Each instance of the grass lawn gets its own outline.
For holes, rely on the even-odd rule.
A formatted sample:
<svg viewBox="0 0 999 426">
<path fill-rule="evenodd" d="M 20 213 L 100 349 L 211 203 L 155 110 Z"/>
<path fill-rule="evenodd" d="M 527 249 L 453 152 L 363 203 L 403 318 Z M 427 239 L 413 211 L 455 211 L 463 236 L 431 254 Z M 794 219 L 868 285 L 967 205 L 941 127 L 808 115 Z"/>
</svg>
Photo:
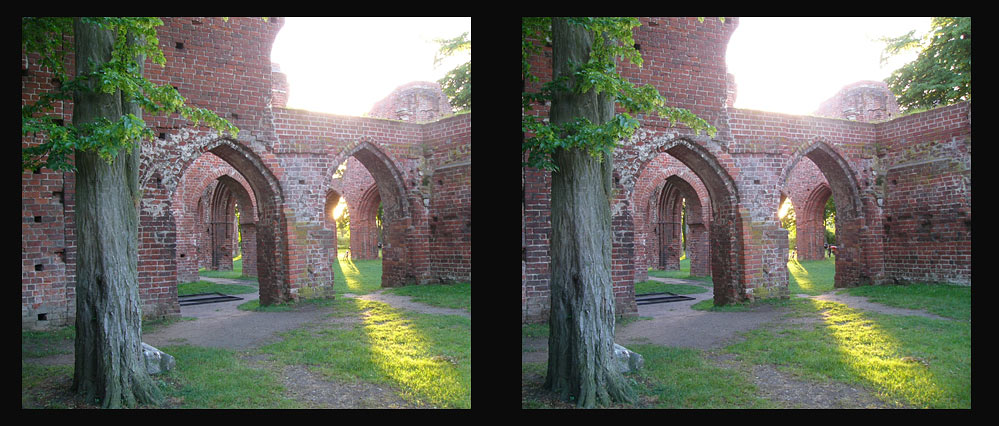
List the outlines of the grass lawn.
<svg viewBox="0 0 999 426">
<path fill-rule="evenodd" d="M 383 303 L 349 298 L 323 302 L 332 305 L 335 313 L 331 316 L 363 319 L 354 325 L 333 324 L 314 330 L 300 329 L 282 334 L 283 341 L 263 347 L 260 353 L 269 354 L 279 363 L 305 365 L 331 380 L 358 380 L 370 383 L 394 386 L 402 390 L 400 396 L 408 401 L 421 406 L 444 408 L 471 408 L 471 372 L 470 319 L 453 315 L 433 315 L 414 313 L 400 310 Z"/>
<path fill-rule="evenodd" d="M 339 293 L 367 294 L 381 289 L 382 259 L 360 260 L 355 260 L 347 259 L 341 254 L 333 265 L 334 279 L 334 292 Z"/>
<path fill-rule="evenodd" d="M 199 268 L 199 275 L 207 277 L 217 278 L 240 279 L 240 280 L 257 281 L 257 278 L 243 275 L 242 261 L 241 257 L 233 260 L 233 269 L 230 271 L 223 271 L 225 270 L 216 271 L 208 270 L 204 268 Z"/>
<path fill-rule="evenodd" d="M 330 321 L 281 334 L 282 340 L 255 350 L 245 352 L 185 345 L 167 345 L 159 348 L 177 358 L 177 369 L 154 377 L 166 397 L 165 408 L 306 408 L 305 402 L 291 399 L 274 364 L 303 366 L 329 380 L 359 381 L 397 391 L 399 396 L 414 406 L 444 408 L 471 408 L 471 319 L 459 316 L 422 314 L 393 308 L 385 303 L 348 298 L 308 301 L 330 310 Z M 38 365 L 24 360 L 66 353 L 65 346 L 71 347 L 76 332 L 72 326 L 53 331 L 22 333 L 22 408 L 93 408 L 78 403 L 69 391 L 74 365 Z M 369 293 L 380 288 L 380 261 L 348 261 L 341 259 L 338 265 L 342 288 Z M 470 283 L 446 286 L 410 286 L 404 293 L 425 302 L 470 310 Z M 267 358 L 272 367 L 256 367 L 248 358 Z M 145 332 L 164 323 L 147 321 L 143 326 Z M 202 292 L 197 283 L 190 283 L 193 292 Z"/>
<path fill-rule="evenodd" d="M 684 256 L 679 262 L 679 270 L 669 270 L 665 271 L 661 270 L 649 269 L 649 276 L 664 278 L 672 278 L 699 281 L 703 285 L 711 286 L 711 276 L 704 277 L 692 276 L 690 274 L 690 260 Z"/>
<path fill-rule="evenodd" d="M 792 322 L 779 322 L 743 334 L 744 339 L 715 353 L 697 350 L 647 344 L 630 348 L 646 358 L 645 370 L 630 376 L 647 407 L 659 408 L 756 408 L 775 407 L 776 403 L 754 396 L 760 394 L 749 375 L 753 365 L 769 365 L 800 380 L 817 383 L 839 383 L 866 390 L 886 406 L 913 408 L 971 408 L 971 358 L 970 287 L 933 284 L 905 285 L 868 286 L 838 291 L 887 305 L 929 311 L 951 319 L 944 320 L 913 316 L 889 315 L 853 309 L 844 304 L 797 297 L 773 303 L 786 311 L 785 317 L 798 319 Z M 819 294 L 833 290 L 834 260 L 789 262 L 791 294 Z M 525 338 L 547 337 L 547 325 L 524 325 L 522 333 Z M 711 361 L 720 353 L 734 356 L 741 367 L 722 367 Z M 545 363 L 523 363 L 523 374 L 545 374 Z M 662 272 L 650 271 L 650 275 L 688 278 L 681 261 L 681 271 Z M 522 408 L 554 408 L 541 401 L 525 400 Z M 749 309 L 743 305 L 730 310 Z"/>
</svg>

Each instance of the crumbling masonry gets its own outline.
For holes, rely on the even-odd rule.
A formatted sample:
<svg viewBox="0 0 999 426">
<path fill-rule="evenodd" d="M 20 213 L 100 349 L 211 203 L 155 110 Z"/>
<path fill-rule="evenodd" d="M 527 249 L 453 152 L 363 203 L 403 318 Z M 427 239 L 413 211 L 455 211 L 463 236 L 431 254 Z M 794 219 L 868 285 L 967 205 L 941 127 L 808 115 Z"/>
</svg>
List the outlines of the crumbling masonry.
<svg viewBox="0 0 999 426">
<path fill-rule="evenodd" d="M 788 297 L 788 237 L 778 222 L 777 209 L 785 197 L 790 197 L 798 216 L 798 258 L 815 259 L 822 257 L 822 209 L 831 194 L 837 209 L 836 287 L 920 281 L 971 284 L 971 101 L 902 117 L 882 82 L 862 82 L 846 87 L 812 116 L 798 116 L 733 108 L 736 87 L 724 64 L 727 44 L 739 21 L 735 18 L 698 20 L 694 18 L 642 18 L 633 38 L 645 61 L 642 69 L 624 63 L 620 73 L 636 84 L 653 83 L 666 98 L 666 104 L 686 108 L 719 128 L 712 138 L 649 116 L 642 116 L 642 128 L 614 152 L 614 175 L 612 275 L 617 314 L 636 315 L 634 283 L 646 279 L 648 267 L 673 267 L 678 259 L 678 216 L 682 198 L 687 209 L 688 235 L 687 248 L 692 274 L 713 276 L 715 301 L 722 304 L 763 298 Z M 522 172 L 522 321 L 546 321 L 549 304 L 550 175 L 527 167 Z M 532 59 L 532 69 L 543 78 L 551 78 L 550 46 Z M 544 81 L 526 87 L 536 91 Z M 546 115 L 544 106 L 535 112 Z"/>
<path fill-rule="evenodd" d="M 245 273 L 258 276 L 261 302 L 272 303 L 331 295 L 336 248 L 331 210 L 342 196 L 347 202 L 353 223 L 352 258 L 374 258 L 381 243 L 384 287 L 471 280 L 471 114 L 453 114 L 436 83 L 418 82 L 401 87 L 366 117 L 349 117 L 285 108 L 289 88 L 283 75 L 270 60 L 271 47 L 284 19 L 165 18 L 157 34 L 167 62 L 166 68 L 147 64 L 146 73 L 151 82 L 174 85 L 191 105 L 212 109 L 241 129 L 238 138 L 222 137 L 207 128 L 193 127 L 181 117 L 144 117 L 160 137 L 142 146 L 140 219 L 139 282 L 143 313 L 145 317 L 178 316 L 177 283 L 196 279 L 198 267 L 230 269 L 240 233 Z M 76 264 L 74 174 L 44 169 L 22 173 L 22 328 L 44 328 L 71 323 L 75 314 L 74 273 Z M 31 103 L 53 86 L 51 73 L 39 67 L 36 58 L 21 54 L 22 102 Z M 68 126 L 72 120 L 72 105 L 67 102 L 55 111 Z M 379 236 L 373 219 L 380 203 L 383 210 L 383 230 Z M 39 142 L 30 137 L 22 140 L 22 147 Z M 346 172 L 336 171 L 346 161 Z"/>
</svg>

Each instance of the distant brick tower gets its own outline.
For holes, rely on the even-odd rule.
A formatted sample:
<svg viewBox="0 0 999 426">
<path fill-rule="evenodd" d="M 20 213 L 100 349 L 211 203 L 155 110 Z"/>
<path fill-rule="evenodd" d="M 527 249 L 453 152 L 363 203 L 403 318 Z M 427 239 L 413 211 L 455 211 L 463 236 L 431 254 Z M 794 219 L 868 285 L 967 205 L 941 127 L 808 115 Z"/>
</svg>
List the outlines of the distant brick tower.
<svg viewBox="0 0 999 426">
<path fill-rule="evenodd" d="M 886 83 L 878 81 L 861 81 L 845 86 L 837 95 L 822 103 L 814 115 L 825 117 L 846 119 L 851 121 L 874 122 L 889 120 L 899 115 L 899 109 L 894 95 L 888 88 Z"/>
<path fill-rule="evenodd" d="M 419 81 L 406 84 L 395 89 L 389 96 L 375 104 L 369 113 L 371 117 L 385 118 L 415 122 L 428 122 L 433 121 L 453 113 L 452 109 L 447 98 L 443 93 L 439 84 L 434 82 Z"/>
<path fill-rule="evenodd" d="M 272 75 L 272 107 L 277 108 L 286 108 L 289 94 L 289 89 L 286 75 L 281 70 L 279 64 L 275 63 L 271 63 Z"/>
</svg>

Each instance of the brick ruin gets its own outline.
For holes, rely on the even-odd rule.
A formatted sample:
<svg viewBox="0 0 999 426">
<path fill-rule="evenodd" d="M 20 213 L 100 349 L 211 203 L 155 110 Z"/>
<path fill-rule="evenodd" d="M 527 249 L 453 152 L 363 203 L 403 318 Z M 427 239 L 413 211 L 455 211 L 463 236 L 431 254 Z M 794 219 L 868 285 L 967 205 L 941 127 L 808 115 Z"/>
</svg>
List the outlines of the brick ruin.
<svg viewBox="0 0 999 426">
<path fill-rule="evenodd" d="M 672 127 L 660 118 L 641 115 L 642 129 L 614 151 L 614 175 L 612 275 L 617 314 L 636 315 L 634 283 L 647 279 L 648 267 L 675 268 L 679 253 L 678 220 L 681 204 L 688 210 L 687 248 L 693 275 L 712 275 L 716 302 L 726 303 L 788 296 L 788 232 L 780 227 L 777 211 L 786 196 L 791 198 L 797 217 L 798 259 L 822 258 L 822 216 L 826 200 L 833 195 L 837 211 L 835 287 L 922 281 L 971 285 L 971 103 L 967 102 L 900 117 L 895 100 L 882 82 L 861 82 L 847 86 L 809 117 L 733 108 L 736 91 L 734 76 L 726 72 L 725 55 L 728 41 L 738 24 L 738 18 L 698 20 L 694 18 L 640 18 L 642 25 L 634 31 L 636 46 L 644 57 L 644 67 L 622 64 L 620 73 L 636 84 L 654 83 L 670 105 L 686 108 L 718 127 L 715 137 L 695 134 L 685 127 Z M 522 321 L 545 322 L 549 305 L 550 174 L 526 167 L 522 172 Z M 530 61 L 541 82 L 526 87 L 534 91 L 551 75 L 550 48 Z M 534 112 L 547 115 L 546 106 Z"/>
<path fill-rule="evenodd" d="M 453 114 L 436 83 L 417 82 L 399 88 L 366 117 L 350 117 L 286 108 L 289 86 L 278 65 L 270 62 L 271 44 L 284 23 L 283 18 L 258 19 L 244 18 L 164 18 L 158 34 L 167 67 L 146 64 L 146 75 L 153 83 L 174 85 L 191 105 L 211 109 L 240 128 L 238 139 L 221 136 L 178 117 L 143 117 L 160 137 L 141 147 L 141 178 L 139 282 L 144 317 L 178 316 L 177 283 L 196 279 L 198 268 L 231 269 L 241 233 L 244 272 L 258 277 L 262 303 L 275 303 L 331 295 L 336 248 L 332 209 L 342 197 L 347 203 L 352 225 L 351 258 L 376 258 L 381 243 L 384 287 L 471 280 L 471 163 L 471 113 Z M 22 173 L 22 329 L 37 329 L 72 323 L 75 312 L 75 272 L 74 174 L 43 169 Z M 53 86 L 51 76 L 34 58 L 21 54 L 22 103 L 30 103 Z M 55 110 L 68 125 L 72 120 L 72 105 L 68 102 Z M 383 228 L 380 236 L 373 220 L 380 204 L 383 210 Z M 39 142 L 27 137 L 21 147 Z"/>
</svg>

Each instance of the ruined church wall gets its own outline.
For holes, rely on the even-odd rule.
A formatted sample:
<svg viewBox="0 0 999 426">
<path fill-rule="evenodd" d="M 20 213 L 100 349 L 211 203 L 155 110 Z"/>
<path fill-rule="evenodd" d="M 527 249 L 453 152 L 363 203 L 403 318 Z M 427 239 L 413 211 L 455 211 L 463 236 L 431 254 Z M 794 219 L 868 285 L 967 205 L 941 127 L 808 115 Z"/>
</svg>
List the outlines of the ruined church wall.
<svg viewBox="0 0 999 426">
<path fill-rule="evenodd" d="M 892 282 L 910 282 L 923 281 L 971 284 L 971 102 L 965 102 L 900 118 L 883 124 L 875 157 L 876 186 L 883 196 L 884 212 L 883 232 L 885 241 L 885 269 Z"/>
<path fill-rule="evenodd" d="M 240 128 L 239 138 L 221 137 L 213 130 L 194 126 L 177 115 L 167 117 L 147 116 L 146 121 L 158 137 L 142 146 L 140 176 L 143 198 L 140 203 L 139 292 L 145 317 L 177 316 L 178 250 L 184 250 L 173 205 L 182 178 L 197 158 L 210 151 L 242 175 L 260 209 L 253 231 L 262 260 L 258 265 L 261 285 L 261 300 L 280 301 L 321 295 L 332 289 L 332 231 L 322 227 L 323 207 L 331 174 L 346 157 L 343 152 L 367 144 L 357 157 L 369 163 L 382 163 L 373 174 L 391 173 L 396 180 L 393 190 L 399 195 L 407 216 L 390 230 L 410 247 L 387 262 L 405 266 L 387 269 L 385 276 L 396 285 L 431 281 L 433 268 L 427 246 L 429 199 L 418 188 L 420 160 L 424 155 L 425 125 L 386 120 L 314 114 L 271 107 L 286 101 L 287 85 L 274 96 L 274 86 L 283 87 L 270 62 L 271 45 L 284 22 L 283 18 L 231 18 L 226 22 L 219 18 L 163 18 L 164 24 L 156 30 L 167 63 L 165 67 L 146 62 L 146 77 L 155 83 L 174 85 L 192 106 L 210 109 Z M 75 313 L 73 286 L 75 266 L 74 174 L 44 170 L 22 173 L 22 326 L 42 328 L 70 323 Z M 35 102 L 40 94 L 52 88 L 51 75 L 37 66 L 37 60 L 21 55 L 22 102 Z M 462 136 L 451 138 L 467 145 L 459 149 L 470 159 L 470 113 L 450 122 Z M 56 107 L 66 124 L 71 124 L 71 104 Z M 444 136 L 450 132 L 445 122 L 437 132 Z M 448 155 L 436 152 L 436 145 L 430 149 L 430 156 Z M 21 146 L 40 142 L 28 139 Z"/>
<path fill-rule="evenodd" d="M 970 283 L 970 103 L 875 123 L 833 118 L 802 116 L 730 108 L 733 91 L 724 64 L 724 49 L 738 19 L 730 18 L 723 24 L 711 19 L 641 18 L 642 26 L 635 30 L 635 41 L 646 62 L 641 69 L 624 64 L 620 73 L 636 84 L 653 83 L 667 99 L 667 105 L 688 108 L 720 129 L 714 137 L 699 135 L 655 117 L 641 116 L 642 129 L 615 150 L 612 273 L 617 314 L 634 314 L 634 284 L 647 257 L 641 253 L 636 204 L 648 202 L 646 195 L 635 196 L 639 176 L 657 167 L 651 160 L 665 151 L 693 170 L 710 194 L 713 215 L 711 250 L 723 256 L 713 256 L 711 272 L 729 283 L 729 287 L 716 288 L 716 296 L 732 301 L 787 296 L 787 231 L 781 228 L 776 216 L 783 191 L 799 183 L 791 181 L 799 165 L 812 162 L 821 173 L 803 185 L 813 189 L 824 179 L 837 200 L 837 241 L 842 247 L 837 259 L 836 286 L 840 287 L 914 280 L 934 280 Z M 522 171 L 522 316 L 524 323 L 545 321 L 550 300 L 550 173 L 525 167 Z M 530 60 L 540 83 L 525 82 L 525 90 L 534 91 L 551 75 L 550 47 Z M 541 106 L 531 113 L 546 117 L 548 106 Z M 911 247 L 916 242 L 927 249 L 913 255 Z"/>
</svg>

